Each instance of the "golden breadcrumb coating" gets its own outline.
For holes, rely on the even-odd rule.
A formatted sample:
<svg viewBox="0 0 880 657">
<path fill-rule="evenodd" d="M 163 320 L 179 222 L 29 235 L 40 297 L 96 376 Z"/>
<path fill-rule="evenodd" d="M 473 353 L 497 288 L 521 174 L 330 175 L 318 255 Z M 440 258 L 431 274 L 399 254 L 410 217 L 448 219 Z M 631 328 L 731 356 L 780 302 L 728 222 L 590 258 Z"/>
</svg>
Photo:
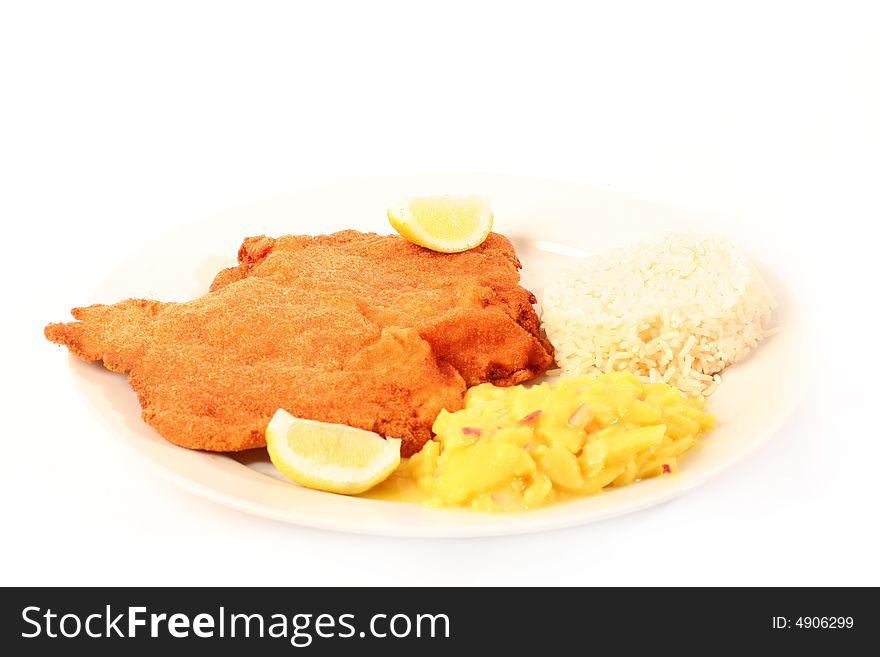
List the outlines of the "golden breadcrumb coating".
<svg viewBox="0 0 880 657">
<path fill-rule="evenodd" d="M 239 265 L 218 273 L 207 295 L 189 302 L 169 303 L 136 299 L 72 310 L 76 322 L 47 325 L 44 335 L 86 361 L 101 361 L 111 371 L 126 372 L 143 408 L 143 418 L 169 440 L 185 447 L 215 451 L 236 451 L 265 445 L 264 429 L 278 407 L 300 417 L 345 424 L 403 439 L 402 454 L 416 453 L 431 436 L 431 426 L 440 409 L 459 410 L 467 387 L 486 381 L 509 386 L 540 375 L 552 363 L 551 346 L 540 336 L 533 295 L 518 285 L 519 262 L 508 239 L 493 233 L 480 247 L 458 254 L 438 254 L 397 237 L 345 231 L 331 235 L 246 238 L 239 251 Z"/>
</svg>

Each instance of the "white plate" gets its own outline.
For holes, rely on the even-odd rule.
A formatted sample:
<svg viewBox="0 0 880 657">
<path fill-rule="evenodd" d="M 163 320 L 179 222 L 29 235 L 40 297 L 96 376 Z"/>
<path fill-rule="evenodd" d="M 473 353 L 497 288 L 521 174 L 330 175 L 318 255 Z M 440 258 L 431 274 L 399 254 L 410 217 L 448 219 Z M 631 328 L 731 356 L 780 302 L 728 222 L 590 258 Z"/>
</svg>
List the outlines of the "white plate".
<svg viewBox="0 0 880 657">
<path fill-rule="evenodd" d="M 803 378 L 800 327 L 789 295 L 772 273 L 764 270 L 781 301 L 776 321 L 782 332 L 766 340 L 748 358 L 728 370 L 710 405 L 720 425 L 705 437 L 700 447 L 684 457 L 678 474 L 521 514 L 493 515 L 347 497 L 313 491 L 289 483 L 263 459 L 252 454 L 237 458 L 183 449 L 168 442 L 140 419 L 140 407 L 124 376 L 113 374 L 96 365 L 71 360 L 83 393 L 116 432 L 176 482 L 195 493 L 242 511 L 300 525 L 367 534 L 444 537 L 513 534 L 573 526 L 631 512 L 674 498 L 737 462 L 773 435 L 795 407 Z M 523 264 L 522 283 L 540 297 L 548 272 L 572 261 L 578 251 L 594 252 L 666 230 L 705 229 L 730 233 L 700 220 L 595 189 L 545 180 L 505 176 L 468 175 L 379 178 L 346 182 L 278 196 L 267 200 L 229 209 L 147 245 L 109 278 L 97 296 L 71 300 L 75 304 L 116 301 L 130 296 L 182 301 L 204 294 L 214 272 L 233 263 L 242 237 L 259 234 L 322 233 L 347 228 L 391 233 L 385 217 L 386 204 L 402 196 L 425 193 L 478 193 L 492 198 L 496 230 L 512 238 Z M 748 246 L 748 236 L 732 235 Z"/>
</svg>

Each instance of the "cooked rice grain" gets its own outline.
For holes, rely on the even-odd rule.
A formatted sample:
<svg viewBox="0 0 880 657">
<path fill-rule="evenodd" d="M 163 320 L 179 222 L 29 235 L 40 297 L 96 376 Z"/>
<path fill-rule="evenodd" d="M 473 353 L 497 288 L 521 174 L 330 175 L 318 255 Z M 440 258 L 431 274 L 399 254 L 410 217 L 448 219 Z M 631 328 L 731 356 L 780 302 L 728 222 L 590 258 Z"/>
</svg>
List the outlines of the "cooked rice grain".
<svg viewBox="0 0 880 657">
<path fill-rule="evenodd" d="M 670 383 L 692 396 L 704 397 L 712 393 L 720 381 L 719 371 L 743 358 L 766 334 L 775 300 L 771 291 L 743 251 L 727 239 L 702 235 L 668 235 L 650 242 L 590 257 L 556 274 L 548 283 L 542 301 L 542 324 L 556 351 L 556 360 L 566 375 L 628 370 L 648 380 Z"/>
</svg>

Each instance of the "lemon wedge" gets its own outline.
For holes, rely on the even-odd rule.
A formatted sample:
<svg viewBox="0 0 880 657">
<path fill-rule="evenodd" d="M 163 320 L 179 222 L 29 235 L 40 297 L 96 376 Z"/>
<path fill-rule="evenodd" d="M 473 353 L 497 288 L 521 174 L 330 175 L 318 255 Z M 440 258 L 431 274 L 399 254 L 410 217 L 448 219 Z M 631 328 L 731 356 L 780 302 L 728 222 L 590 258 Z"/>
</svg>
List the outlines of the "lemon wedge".
<svg viewBox="0 0 880 657">
<path fill-rule="evenodd" d="M 270 460 L 284 475 L 300 485 L 319 490 L 344 494 L 356 494 L 364 492 L 387 478 L 397 467 L 400 461 L 400 439 L 385 439 L 375 433 L 339 424 L 326 423 L 294 417 L 283 409 L 278 409 L 268 425 L 265 433 Z"/>
<path fill-rule="evenodd" d="M 416 244 L 437 251 L 447 253 L 461 252 L 476 247 L 486 239 L 492 227 L 493 215 L 489 202 L 483 198 L 475 196 L 438 196 L 436 197 L 412 197 L 388 208 L 388 217 L 391 224 L 404 238 Z"/>
</svg>

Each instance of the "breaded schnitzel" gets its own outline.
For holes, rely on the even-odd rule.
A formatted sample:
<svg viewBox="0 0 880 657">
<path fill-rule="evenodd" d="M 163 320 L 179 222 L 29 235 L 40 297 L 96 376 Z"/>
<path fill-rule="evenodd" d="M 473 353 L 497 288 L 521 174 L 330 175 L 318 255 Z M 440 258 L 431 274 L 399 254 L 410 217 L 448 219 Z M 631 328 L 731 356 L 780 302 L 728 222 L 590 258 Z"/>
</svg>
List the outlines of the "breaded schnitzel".
<svg viewBox="0 0 880 657">
<path fill-rule="evenodd" d="M 186 447 L 215 451 L 236 451 L 265 445 L 263 432 L 274 411 L 282 407 L 295 416 L 352 426 L 403 439 L 402 454 L 414 454 L 431 436 L 431 424 L 441 409 L 459 410 L 466 387 L 488 381 L 501 385 L 519 384 L 544 372 L 552 361 L 552 347 L 540 335 L 533 295 L 518 285 L 520 264 L 508 239 L 493 233 L 480 247 L 458 254 L 435 253 L 397 237 L 345 231 L 330 235 L 246 238 L 238 252 L 239 265 L 218 273 L 208 294 L 191 302 L 175 303 L 133 299 L 110 305 L 95 305 L 71 311 L 78 322 L 47 325 L 44 335 L 86 361 L 101 361 L 110 370 L 127 373 L 140 402 L 144 419 L 170 441 Z"/>
</svg>

